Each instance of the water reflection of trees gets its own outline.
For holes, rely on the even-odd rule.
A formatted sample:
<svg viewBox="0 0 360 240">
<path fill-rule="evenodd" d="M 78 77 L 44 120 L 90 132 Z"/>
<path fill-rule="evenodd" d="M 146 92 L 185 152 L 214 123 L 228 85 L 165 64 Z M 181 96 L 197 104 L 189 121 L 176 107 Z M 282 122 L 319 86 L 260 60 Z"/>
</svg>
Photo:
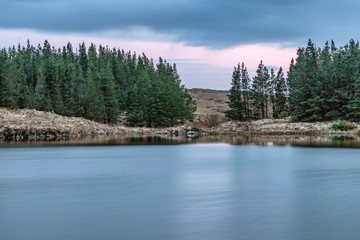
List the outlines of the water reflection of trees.
<svg viewBox="0 0 360 240">
<path fill-rule="evenodd" d="M 275 136 L 245 136 L 230 138 L 227 142 L 232 144 L 239 145 L 247 145 L 251 144 L 256 145 L 263 145 L 267 146 L 272 145 L 289 145 L 298 146 L 321 147 L 360 147 L 360 137 L 347 137 L 341 136 L 337 137 L 324 135 L 322 136 L 298 136 L 278 135 Z"/>
<path fill-rule="evenodd" d="M 317 136 L 311 136 L 275 135 L 243 135 L 241 136 L 207 136 L 196 138 L 189 138 L 178 136 L 146 136 L 142 137 L 132 136 L 104 136 L 92 137 L 68 140 L 54 141 L 8 142 L 2 141 L 2 145 L 14 145 L 30 143 L 32 145 L 113 145 L 162 145 L 185 144 L 208 143 L 226 143 L 234 145 L 263 145 L 261 146 L 284 145 L 318 147 L 360 147 L 360 137 L 331 136 L 327 135 Z"/>
</svg>

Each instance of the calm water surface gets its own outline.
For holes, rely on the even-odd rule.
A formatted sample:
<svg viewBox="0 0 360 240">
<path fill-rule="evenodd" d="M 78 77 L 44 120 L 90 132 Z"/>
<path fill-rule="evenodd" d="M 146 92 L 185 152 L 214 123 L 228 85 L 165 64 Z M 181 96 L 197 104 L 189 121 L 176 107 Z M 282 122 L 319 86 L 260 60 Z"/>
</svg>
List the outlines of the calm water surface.
<svg viewBox="0 0 360 240">
<path fill-rule="evenodd" d="M 213 144 L 118 146 L 8 147 L 0 148 L 0 240 L 77 240 L 154 239 L 158 240 L 183 239 L 211 240 L 242 239 L 246 240 L 269 239 L 360 239 L 360 148 L 310 148 L 286 146 L 241 146 Z"/>
</svg>

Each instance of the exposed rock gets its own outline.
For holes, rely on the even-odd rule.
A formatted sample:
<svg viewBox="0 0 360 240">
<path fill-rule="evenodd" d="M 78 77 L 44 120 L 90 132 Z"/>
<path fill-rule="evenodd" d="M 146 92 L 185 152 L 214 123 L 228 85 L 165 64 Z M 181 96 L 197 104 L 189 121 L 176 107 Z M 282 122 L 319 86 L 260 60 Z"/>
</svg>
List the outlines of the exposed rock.
<svg viewBox="0 0 360 240">
<path fill-rule="evenodd" d="M 11 110 L 4 108 L 0 108 L 0 140 L 8 139 L 13 140 L 64 139 L 73 139 L 88 136 L 110 136 L 114 135 L 131 136 L 153 136 L 155 135 L 164 137 L 173 136 L 186 136 L 187 132 L 192 131 L 196 132 L 199 136 L 216 135 L 227 135 L 231 136 L 248 135 L 317 135 L 326 134 L 336 136 L 353 136 L 358 134 L 358 129 L 354 129 L 347 131 L 335 131 L 330 128 L 335 121 L 331 122 L 316 122 L 312 123 L 296 122 L 291 122 L 290 119 L 278 119 L 274 120 L 268 119 L 242 122 L 230 121 L 225 117 L 224 112 L 228 109 L 227 102 L 228 91 L 223 91 L 204 89 L 190 89 L 189 92 L 197 102 L 197 108 L 195 120 L 184 125 L 160 129 L 156 128 L 150 128 L 128 127 L 121 124 L 111 125 L 99 123 L 82 118 L 76 117 L 67 117 L 47 112 L 26 109 L 16 110 Z M 359 123 L 354 124 L 359 127 Z"/>
<path fill-rule="evenodd" d="M 249 121 L 245 122 L 229 121 L 221 124 L 216 127 L 212 128 L 212 131 L 218 132 L 223 134 L 236 135 L 246 134 L 259 135 L 319 135 L 324 134 L 335 135 L 357 135 L 359 130 L 360 123 L 353 123 L 358 127 L 348 131 L 336 131 L 331 129 L 331 126 L 337 121 L 325 122 L 291 122 L 290 119 L 278 119 L 274 120 L 268 119 L 262 119 L 264 120 Z"/>
<path fill-rule="evenodd" d="M 44 112 L 35 110 L 24 109 L 16 110 L 11 110 L 4 108 L 0 108 L 0 135 L 3 138 L 9 139 L 17 135 L 38 139 L 37 138 L 51 139 L 58 138 L 59 135 L 73 138 L 86 136 L 107 135 L 122 135 L 126 134 L 131 135 L 151 135 L 156 129 L 144 128 L 131 128 L 120 125 L 111 125 L 103 124 L 77 117 L 68 117 L 62 116 L 48 112 Z"/>
</svg>

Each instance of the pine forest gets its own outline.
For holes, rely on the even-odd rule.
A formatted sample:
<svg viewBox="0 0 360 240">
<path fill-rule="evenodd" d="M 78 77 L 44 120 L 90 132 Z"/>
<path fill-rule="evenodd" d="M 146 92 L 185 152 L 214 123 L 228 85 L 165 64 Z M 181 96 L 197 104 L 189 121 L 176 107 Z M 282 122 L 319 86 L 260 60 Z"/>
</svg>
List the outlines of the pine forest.
<svg viewBox="0 0 360 240">
<path fill-rule="evenodd" d="M 61 115 L 82 117 L 100 122 L 109 123 L 123 122 L 130 126 L 163 127 L 180 124 L 194 117 L 193 113 L 196 109 L 195 103 L 184 87 L 177 72 L 176 65 L 171 65 L 160 57 L 157 65 L 143 54 L 139 56 L 133 53 L 101 46 L 97 49 L 93 43 L 87 48 L 83 42 L 76 51 L 70 43 L 60 49 L 51 46 L 47 40 L 43 45 L 32 46 L 28 40 L 27 46 L 20 46 L 0 50 L 0 107 L 16 108 L 27 108 L 53 112 Z"/>
<path fill-rule="evenodd" d="M 82 117 L 99 122 L 110 123 L 122 122 L 130 126 L 161 127 L 173 126 L 194 118 L 196 104 L 182 84 L 175 65 L 171 65 L 161 58 L 156 64 L 144 54 L 140 55 L 122 50 L 100 46 L 97 48 L 93 43 L 87 48 L 83 42 L 75 51 L 70 42 L 62 48 L 57 49 L 45 41 L 43 45 L 32 46 L 28 40 L 27 46 L 19 46 L 0 50 L 0 107 L 34 109 L 53 112 L 61 115 Z M 277 71 L 267 68 L 261 60 L 255 74 L 251 79 L 244 63 L 234 66 L 228 104 L 230 109 L 224 113 L 231 119 L 243 121 L 257 119 L 290 117 L 295 121 L 325 121 L 342 119 L 360 121 L 360 53 L 359 42 L 351 40 L 345 46 L 336 47 L 334 42 L 327 43 L 319 49 L 310 39 L 306 48 L 298 48 L 296 59 L 292 59 L 287 74 L 281 66 Z"/>
<path fill-rule="evenodd" d="M 283 69 L 280 67 L 276 74 L 273 69 L 268 70 L 261 60 L 254 77 L 250 79 L 247 69 L 243 63 L 238 65 L 234 68 L 228 104 L 231 109 L 225 112 L 229 118 L 242 121 L 251 119 L 278 118 L 283 118 L 289 116 L 295 121 L 305 121 L 309 122 L 335 120 L 342 119 L 360 121 L 360 55 L 359 42 L 351 40 L 344 47 L 336 47 L 332 40 L 330 44 L 326 42 L 323 48 L 317 48 L 313 42 L 309 40 L 306 48 L 299 48 L 297 51 L 297 58 L 291 60 L 289 70 L 285 79 Z"/>
</svg>

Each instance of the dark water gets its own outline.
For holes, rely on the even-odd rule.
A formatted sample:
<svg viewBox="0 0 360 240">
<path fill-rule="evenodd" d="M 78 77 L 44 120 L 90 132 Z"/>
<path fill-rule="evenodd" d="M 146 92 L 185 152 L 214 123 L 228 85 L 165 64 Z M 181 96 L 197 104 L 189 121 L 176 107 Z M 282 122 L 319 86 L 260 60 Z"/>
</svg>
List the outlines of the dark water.
<svg viewBox="0 0 360 240">
<path fill-rule="evenodd" d="M 242 239 L 246 240 L 269 239 L 360 239 L 360 148 L 310 148 L 287 146 L 240 146 L 224 144 L 189 144 L 181 145 L 107 146 L 19 147 L 0 147 L 0 240 L 73 240 L 157 239 L 202 239 L 211 240 Z"/>
</svg>

